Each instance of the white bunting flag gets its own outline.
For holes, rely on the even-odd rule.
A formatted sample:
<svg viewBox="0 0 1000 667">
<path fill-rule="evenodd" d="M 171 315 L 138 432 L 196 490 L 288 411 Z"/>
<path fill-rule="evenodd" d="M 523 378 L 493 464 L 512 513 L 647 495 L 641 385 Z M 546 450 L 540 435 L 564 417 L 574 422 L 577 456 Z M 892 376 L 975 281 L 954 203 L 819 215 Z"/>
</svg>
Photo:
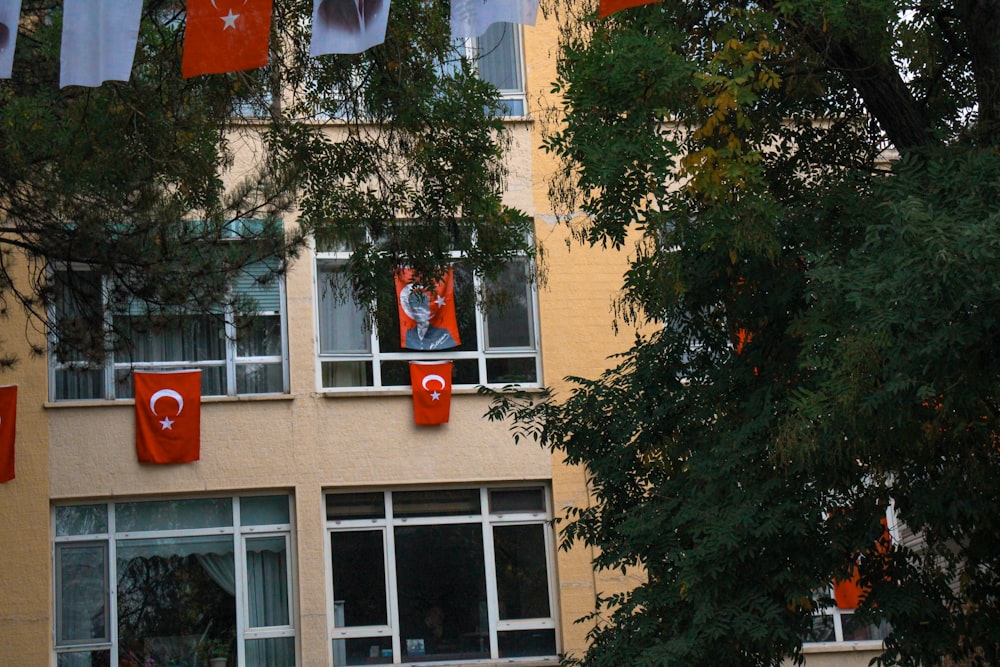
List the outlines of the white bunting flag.
<svg viewBox="0 0 1000 667">
<path fill-rule="evenodd" d="M 538 11 L 538 0 L 452 0 L 450 17 L 452 38 L 469 38 L 481 36 L 492 23 L 505 22 L 529 25 L 535 25 Z"/>
<path fill-rule="evenodd" d="M 95 87 L 107 80 L 127 81 L 130 77 L 138 37 L 142 6 L 142 0 L 64 0 L 60 77 L 60 87 L 75 85 Z"/>
<path fill-rule="evenodd" d="M 18 28 L 21 0 L 0 0 L 0 78 L 10 78 L 12 74 L 12 65 Z"/>
<path fill-rule="evenodd" d="M 383 42 L 385 37 L 390 0 L 314 0 L 313 27 L 310 52 L 313 57 L 328 54 L 347 54 L 360 53 Z"/>
</svg>

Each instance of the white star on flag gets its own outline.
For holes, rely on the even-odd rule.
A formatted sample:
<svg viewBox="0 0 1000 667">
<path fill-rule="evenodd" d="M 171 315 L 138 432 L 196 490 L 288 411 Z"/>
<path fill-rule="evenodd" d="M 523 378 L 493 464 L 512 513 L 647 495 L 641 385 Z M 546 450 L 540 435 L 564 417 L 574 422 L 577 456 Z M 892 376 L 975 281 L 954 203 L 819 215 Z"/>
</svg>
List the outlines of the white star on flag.
<svg viewBox="0 0 1000 667">
<path fill-rule="evenodd" d="M 228 15 L 220 17 L 224 24 L 223 30 L 230 29 L 236 29 L 236 21 L 240 15 L 233 13 L 232 9 L 230 9 Z"/>
<path fill-rule="evenodd" d="M 161 430 L 172 430 L 172 426 L 174 422 L 167 417 L 160 421 L 161 426 Z"/>
<path fill-rule="evenodd" d="M 444 306 L 446 303 L 446 301 L 444 297 L 440 295 L 439 294 L 435 300 L 436 305 L 440 308 Z"/>
<path fill-rule="evenodd" d="M 433 391 L 430 395 L 432 400 L 437 401 L 440 397 L 440 393 L 437 391 Z"/>
</svg>

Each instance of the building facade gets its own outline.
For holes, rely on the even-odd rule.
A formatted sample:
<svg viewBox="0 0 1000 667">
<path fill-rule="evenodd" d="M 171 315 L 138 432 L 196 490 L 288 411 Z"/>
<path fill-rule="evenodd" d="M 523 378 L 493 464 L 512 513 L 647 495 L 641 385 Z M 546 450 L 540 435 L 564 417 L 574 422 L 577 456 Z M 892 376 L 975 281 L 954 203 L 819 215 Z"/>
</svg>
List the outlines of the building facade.
<svg viewBox="0 0 1000 667">
<path fill-rule="evenodd" d="M 595 574 L 588 549 L 559 550 L 553 519 L 589 501 L 584 473 L 530 442 L 515 443 L 506 425 L 485 420 L 488 401 L 474 389 L 482 384 L 564 388 L 566 375 L 596 377 L 632 341 L 632 332 L 614 333 L 611 306 L 627 263 L 627 253 L 567 245 L 568 230 L 555 224 L 547 198 L 547 179 L 555 167 L 540 149 L 542 104 L 550 104 L 555 26 L 542 21 L 536 28 L 512 29 L 504 89 L 513 137 L 507 202 L 534 216 L 536 239 L 546 250 L 547 281 L 537 289 L 523 280 L 529 258 L 513 263 L 504 279 L 514 286 L 515 304 L 502 313 L 476 311 L 470 278 L 455 270 L 463 344 L 457 351 L 419 356 L 454 361 L 455 386 L 449 423 L 432 427 L 414 425 L 406 363 L 413 357 L 387 335 L 368 332 L 356 310 L 332 299 L 329 287 L 346 256 L 334 249 L 311 248 L 273 288 L 254 295 L 262 311 L 260 330 L 248 341 L 233 344 L 216 325 L 193 321 L 176 335 L 149 337 L 136 354 L 83 370 L 31 355 L 29 345 L 45 343 L 22 326 L 8 326 L 4 342 L 22 360 L 4 381 L 19 385 L 17 476 L 0 489 L 0 664 L 72 667 L 190 665 L 265 665 L 277 667 L 415 663 L 552 665 L 584 647 L 587 627 L 573 622 L 592 610 L 596 593 L 630 586 L 629 577 Z M 131 370 L 199 367 L 209 379 L 203 387 L 200 461 L 191 464 L 151 465 L 136 462 Z M 879 642 L 852 639 L 837 616 L 836 631 L 808 648 L 810 665 L 866 665 Z"/>
</svg>

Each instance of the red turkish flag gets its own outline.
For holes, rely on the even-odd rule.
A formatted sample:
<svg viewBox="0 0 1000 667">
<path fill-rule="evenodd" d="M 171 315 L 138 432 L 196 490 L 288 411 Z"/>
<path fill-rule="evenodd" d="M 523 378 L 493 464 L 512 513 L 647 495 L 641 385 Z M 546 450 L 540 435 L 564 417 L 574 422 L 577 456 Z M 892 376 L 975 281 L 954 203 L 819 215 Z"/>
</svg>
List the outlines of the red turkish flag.
<svg viewBox="0 0 1000 667">
<path fill-rule="evenodd" d="M 185 463 L 200 460 L 200 420 L 201 370 L 159 373 L 134 372 L 136 423 L 136 448 L 139 461 L 149 463 Z"/>
<path fill-rule="evenodd" d="M 430 288 L 414 284 L 412 270 L 406 269 L 396 272 L 395 281 L 400 324 L 400 347 L 410 350 L 442 350 L 456 347 L 461 344 L 458 328 L 454 299 L 454 269 L 449 268 L 442 279 L 435 285 Z"/>
<path fill-rule="evenodd" d="M 197 75 L 238 71 L 262 67 L 267 64 L 272 8 L 272 0 L 188 0 L 182 68 L 183 78 L 189 78 Z"/>
<path fill-rule="evenodd" d="M 414 420 L 417 425 L 435 425 L 447 423 L 449 419 L 452 382 L 452 362 L 413 362 L 409 364 L 413 397 Z"/>
<path fill-rule="evenodd" d="M 624 9 L 653 3 L 660 0 L 599 0 L 599 18 L 605 18 L 611 14 Z"/>
<path fill-rule="evenodd" d="M 16 419 L 17 385 L 0 387 L 0 484 L 15 478 L 15 449 Z"/>
</svg>

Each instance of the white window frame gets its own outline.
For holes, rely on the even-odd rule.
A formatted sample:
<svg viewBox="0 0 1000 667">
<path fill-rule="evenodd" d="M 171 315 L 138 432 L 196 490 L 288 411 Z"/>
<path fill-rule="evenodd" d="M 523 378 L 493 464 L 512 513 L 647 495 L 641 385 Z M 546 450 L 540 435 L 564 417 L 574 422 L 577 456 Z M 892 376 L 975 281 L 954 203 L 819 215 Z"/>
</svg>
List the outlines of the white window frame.
<svg viewBox="0 0 1000 667">
<path fill-rule="evenodd" d="M 529 294 L 530 328 L 531 345 L 490 349 L 487 344 L 487 316 L 479 304 L 475 303 L 476 349 L 467 351 L 444 350 L 440 351 L 421 351 L 381 352 L 377 328 L 371 326 L 369 350 L 362 352 L 321 352 L 320 336 L 323 324 L 320 320 L 320 303 L 324 290 L 330 288 L 323 283 L 330 267 L 345 265 L 351 255 L 350 251 L 315 252 L 315 279 L 316 355 L 316 386 L 324 393 L 395 391 L 405 393 L 411 390 L 409 383 L 402 385 L 387 385 L 382 382 L 381 362 L 476 360 L 478 383 L 453 383 L 453 389 L 472 389 L 478 386 L 502 387 L 513 384 L 523 388 L 535 388 L 543 386 L 537 288 L 533 283 L 524 285 Z M 354 362 L 371 365 L 371 385 L 324 386 L 323 372 L 324 362 Z M 535 382 L 488 382 L 488 362 L 497 359 L 525 359 L 533 356 Z M 473 275 L 474 293 L 479 293 L 482 285 L 479 277 Z M 459 263 L 462 258 L 461 252 L 453 251 L 450 256 Z M 524 257 L 526 271 L 530 269 L 532 259 Z M 457 304 L 456 308 L 467 308 L 470 304 Z"/>
<path fill-rule="evenodd" d="M 119 362 L 113 350 L 108 351 L 105 363 L 101 366 L 88 365 L 82 362 L 60 362 L 50 347 L 48 375 L 50 400 L 62 402 L 86 400 L 131 400 L 133 396 L 116 396 L 116 374 L 121 371 L 147 370 L 164 371 L 188 369 L 225 368 L 222 396 L 238 396 L 237 367 L 256 364 L 281 365 L 281 390 L 273 393 L 289 393 L 288 329 L 285 287 L 283 276 L 274 278 L 279 291 L 279 310 L 259 310 L 257 314 L 263 316 L 277 316 L 280 321 L 280 355 L 244 356 L 239 354 L 235 314 L 230 306 L 226 305 L 220 315 L 223 319 L 224 341 L 224 359 L 135 362 Z M 57 372 L 76 369 L 103 371 L 103 395 L 78 398 L 61 398 L 57 391 Z M 104 320 L 104 340 L 110 336 L 113 315 L 108 306 L 108 298 L 111 288 L 110 278 L 101 277 L 101 301 L 100 307 Z M 54 321 L 57 317 L 56 308 L 51 308 L 47 316 Z M 73 265 L 73 271 L 89 271 L 89 267 Z"/>
<path fill-rule="evenodd" d="M 499 657 L 499 632 L 530 630 L 553 630 L 557 654 L 561 645 L 556 584 L 555 558 L 556 548 L 552 525 L 551 494 L 545 485 L 514 485 L 493 484 L 479 487 L 480 513 L 476 515 L 412 517 L 394 518 L 392 496 L 393 492 L 469 489 L 469 487 L 401 488 L 381 491 L 384 505 L 384 519 L 325 519 L 326 534 L 325 539 L 328 612 L 328 647 L 333 665 L 333 644 L 335 640 L 391 638 L 392 662 L 379 664 L 411 664 L 403 657 L 396 568 L 394 528 L 405 526 L 481 525 L 483 538 L 483 551 L 489 631 L 489 658 L 459 660 L 421 660 L 418 664 L 481 664 L 504 663 L 559 664 L 558 656 Z M 382 535 L 388 625 L 337 627 L 331 541 L 337 533 L 379 530 Z M 543 525 L 549 609 L 550 617 L 506 620 L 500 619 L 493 534 L 494 526 Z M 541 489 L 546 507 L 544 511 L 490 512 L 489 491 L 519 489 Z M 340 493 L 366 492 L 364 489 L 339 490 Z M 325 495 L 338 495 L 338 490 L 328 490 Z"/>
<path fill-rule="evenodd" d="M 294 586 L 294 536 L 295 530 L 294 503 L 291 495 L 280 492 L 226 496 L 209 496 L 189 498 L 171 498 L 171 500 L 205 500 L 228 498 L 232 500 L 233 520 L 229 526 L 205 528 L 117 532 L 115 506 L 120 503 L 155 501 L 160 499 L 119 500 L 108 502 L 84 502 L 60 504 L 51 508 L 51 532 L 54 594 L 53 599 L 54 652 L 58 655 L 94 651 L 110 651 L 110 664 L 119 665 L 119 643 L 117 593 L 117 556 L 118 542 L 133 539 L 182 538 L 205 536 L 214 537 L 229 535 L 233 541 L 235 584 L 237 667 L 246 667 L 246 642 L 251 640 L 287 637 L 296 638 L 297 597 Z M 60 612 L 60 576 L 57 567 L 63 545 L 104 546 L 106 559 L 105 588 L 107 611 L 107 639 L 103 641 L 71 641 L 59 644 Z M 285 540 L 289 624 L 282 626 L 250 627 L 247 600 L 246 541 L 258 537 L 279 537 Z M 59 507 L 103 506 L 107 509 L 107 532 L 88 534 L 56 535 L 56 514 Z M 289 523 L 261 525 L 241 525 L 240 520 L 240 500 L 254 495 L 287 497 L 289 505 Z"/>
<path fill-rule="evenodd" d="M 500 23 L 510 31 L 513 38 L 513 49 L 516 56 L 516 61 L 514 68 L 520 84 L 517 88 L 498 88 L 502 105 L 504 106 L 504 116 L 516 118 L 527 116 L 527 102 L 525 88 L 526 75 L 524 59 L 523 40 L 523 28 L 519 23 Z M 464 40 L 465 55 L 472 60 L 478 71 L 479 67 L 480 43 L 484 36 Z M 512 105 L 520 105 L 521 113 L 511 113 Z"/>
</svg>

